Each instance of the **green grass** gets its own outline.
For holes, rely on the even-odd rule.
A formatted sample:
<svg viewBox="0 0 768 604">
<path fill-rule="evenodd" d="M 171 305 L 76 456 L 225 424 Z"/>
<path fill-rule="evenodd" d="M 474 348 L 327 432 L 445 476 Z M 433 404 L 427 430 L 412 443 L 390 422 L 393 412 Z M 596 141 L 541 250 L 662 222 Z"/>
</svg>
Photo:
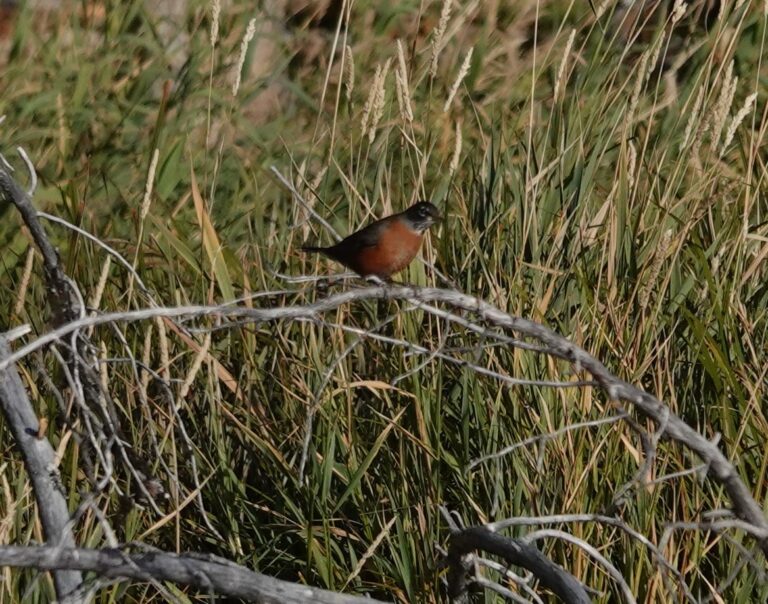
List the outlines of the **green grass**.
<svg viewBox="0 0 768 604">
<path fill-rule="evenodd" d="M 291 177 L 318 213 L 343 234 L 368 220 L 428 196 L 448 215 L 424 253 L 459 288 L 515 314 L 541 321 L 585 347 L 617 374 L 657 395 L 703 434 L 720 439 L 759 503 L 766 504 L 767 215 L 764 153 L 766 73 L 762 60 L 766 28 L 760 3 L 751 2 L 689 37 L 699 45 L 681 70 L 643 70 L 642 45 L 626 44 L 606 14 L 597 23 L 586 4 L 542 3 L 534 47 L 535 4 L 455 6 L 433 78 L 430 43 L 441 6 L 359 1 L 341 30 L 305 15 L 292 19 L 230 7 L 222 13 L 219 46 L 210 50 L 208 5 L 192 1 L 189 14 L 166 23 L 182 50 L 174 55 L 159 18 L 139 3 L 106 2 L 88 16 L 74 3 L 51 14 L 23 6 L 12 33 L 0 107 L 5 156 L 23 145 L 39 172 L 35 205 L 94 234 L 132 261 L 159 304 L 218 303 L 255 292 L 291 288 L 297 294 L 253 299 L 253 306 L 311 301 L 323 293 L 284 282 L 275 273 L 322 274 L 335 269 L 297 251 L 302 242 L 331 240 L 269 172 L 270 165 Z M 343 307 L 320 323 L 274 323 L 212 332 L 210 347 L 174 418 L 159 380 L 137 381 L 129 363 L 108 362 L 109 387 L 134 450 L 149 462 L 170 493 L 166 523 L 148 508 L 125 505 L 113 488 L 95 497 L 122 542 L 139 539 L 159 548 L 210 551 L 277 577 L 400 601 L 427 602 L 443 600 L 437 549 L 449 536 L 437 506 L 446 505 L 471 524 L 518 515 L 601 512 L 638 469 L 639 441 L 626 426 L 576 431 L 466 471 L 468 462 L 519 440 L 606 415 L 609 404 L 599 392 L 505 386 L 466 367 L 407 353 L 402 347 L 357 337 L 334 325 L 367 328 L 393 316 L 380 333 L 423 346 L 456 348 L 465 359 L 505 375 L 531 379 L 567 378 L 564 366 L 527 353 L 480 347 L 484 340 L 401 304 L 386 303 Z M 27 283 L 23 278 L 29 240 L 13 210 L 0 207 L 0 328 L 29 323 L 38 334 L 49 328 L 39 261 Z M 702 512 L 730 505 L 718 485 L 689 476 L 632 491 L 620 517 L 656 543 L 669 521 L 700 520 Z M 107 358 L 144 358 L 178 396 L 206 334 L 185 340 L 168 325 L 149 322 L 122 326 L 125 343 L 106 327 L 91 337 Z M 705 596 L 736 567 L 743 534 L 714 535 L 676 531 L 665 552 L 697 596 Z M 659 567 L 643 547 L 610 527 L 586 524 L 562 527 L 593 544 L 621 570 L 639 601 L 669 601 Z M 3 543 L 25 543 L 42 538 L 21 462 L 5 437 L 0 526 Z M 67 271 L 90 300 L 107 256 L 98 246 L 54 224 L 47 224 Z M 614 583 L 587 555 L 563 542 L 546 541 L 544 551 L 611 602 L 619 597 Z M 98 307 L 106 312 L 149 305 L 124 269 L 113 262 Z M 53 420 L 48 435 L 55 446 L 66 441 L 61 471 L 74 510 L 86 486 L 74 438 Z M 7 571 L 0 588 L 3 601 L 49 601 L 53 587 L 31 572 Z M 372 143 L 362 130 L 363 112 L 377 66 L 390 59 L 381 115 Z M 724 601 L 764 601 L 768 588 L 748 566 L 723 590 Z M 57 405 L 31 361 L 22 368 L 38 413 L 56 418 Z M 396 96 L 397 38 L 403 41 L 414 120 L 403 119 Z M 659 477 L 699 463 L 679 447 L 662 442 L 653 475 Z M 152 587 L 136 585 L 104 588 L 100 601 L 148 602 L 159 597 Z M 729 63 L 739 80 L 719 137 L 711 129 Z M 241 38 L 252 15 L 257 26 L 236 98 L 231 91 Z M 93 547 L 105 543 L 97 519 L 88 511 L 77 527 L 78 542 Z M 304 480 L 298 475 L 307 409 L 317 407 Z M 723 154 L 721 142 L 733 118 L 753 91 L 757 98 Z M 160 155 L 148 214 L 140 219 L 146 179 L 155 147 Z M 552 97 L 571 28 L 577 32 L 557 101 Z M 356 81 L 347 100 L 341 50 L 350 46 Z M 472 63 L 447 112 L 443 107 L 470 46 Z M 421 285 L 441 282 L 416 262 L 401 278 Z M 672 63 L 680 51 L 656 30 L 661 62 Z M 211 531 L 197 502 L 190 458 L 194 458 L 202 487 L 200 497 Z M 52 356 L 38 358 L 57 384 L 63 383 Z M 450 175 L 458 127 L 462 141 L 456 171 Z"/>
</svg>

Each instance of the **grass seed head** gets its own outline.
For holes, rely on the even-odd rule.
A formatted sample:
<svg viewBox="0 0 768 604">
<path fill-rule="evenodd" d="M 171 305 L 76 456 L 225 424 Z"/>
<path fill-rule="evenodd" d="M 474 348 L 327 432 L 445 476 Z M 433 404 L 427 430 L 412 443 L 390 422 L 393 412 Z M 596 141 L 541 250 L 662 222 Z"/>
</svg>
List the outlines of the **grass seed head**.
<svg viewBox="0 0 768 604">
<path fill-rule="evenodd" d="M 757 97 L 757 93 L 752 93 L 745 101 L 744 105 L 742 107 L 732 120 L 727 132 L 722 146 L 720 152 L 720 156 L 722 157 L 734 138 L 736 131 L 742 122 L 750 113 Z"/>
<path fill-rule="evenodd" d="M 408 85 L 408 80 L 407 69 L 403 47 L 401 42 L 398 38 L 397 43 L 398 67 L 395 74 L 399 106 L 402 118 L 406 123 L 410 123 L 414 120 L 410 92 Z"/>
<path fill-rule="evenodd" d="M 211 18 L 210 41 L 211 47 L 215 46 L 218 40 L 220 16 L 221 7 L 220 0 L 211 0 Z"/>
<path fill-rule="evenodd" d="M 237 96 L 241 82 L 242 71 L 250 42 L 251 42 L 255 34 L 256 19 L 252 17 L 247 27 L 245 35 L 240 46 L 240 52 L 235 73 L 235 80 L 232 89 L 232 95 Z"/>
<path fill-rule="evenodd" d="M 704 96 L 705 86 L 699 86 L 699 91 L 693 106 L 690 111 L 688 121 L 684 133 L 683 139 L 680 145 L 679 149 L 681 153 L 686 149 L 692 140 L 692 136 L 700 123 L 700 113 Z"/>
<path fill-rule="evenodd" d="M 676 0 L 672 11 L 671 20 L 673 25 L 677 23 L 684 15 L 689 5 L 681 0 Z"/>
<path fill-rule="evenodd" d="M 456 126 L 455 142 L 454 149 L 449 167 L 449 175 L 453 176 L 457 169 L 459 164 L 462 147 L 462 133 L 459 121 L 458 123 L 457 121 Z"/>
<path fill-rule="evenodd" d="M 735 93 L 738 79 L 733 73 L 734 65 L 732 60 L 724 75 L 719 96 L 710 119 L 710 123 L 711 139 L 713 147 L 717 146 L 731 107 Z"/>
<path fill-rule="evenodd" d="M 430 75 L 433 79 L 436 76 L 439 56 L 443 46 L 444 38 L 451 12 L 452 4 L 452 0 L 444 0 L 438 25 L 434 32 L 432 40 L 432 52 L 430 64 Z"/>
<path fill-rule="evenodd" d="M 566 82 L 566 73 L 568 62 L 568 58 L 570 55 L 575 39 L 576 30 L 572 29 L 567 42 L 560 65 L 555 85 L 554 96 L 554 102 L 557 103 L 560 97 L 560 93 L 564 90 Z"/>
<path fill-rule="evenodd" d="M 364 108 L 362 126 L 362 135 L 364 138 L 367 131 L 369 143 L 372 143 L 375 137 L 376 129 L 383 115 L 385 103 L 385 86 L 386 80 L 390 66 L 391 59 L 387 59 L 383 67 L 377 64 L 374 80 L 368 99 Z"/>
<path fill-rule="evenodd" d="M 471 60 L 473 53 L 473 47 L 471 47 L 467 53 L 460 69 L 458 75 L 451 88 L 447 99 L 444 105 L 443 111 L 447 112 L 456 94 L 464 79 L 469 71 L 471 64 Z"/>
<path fill-rule="evenodd" d="M 355 80 L 355 71 L 354 60 L 351 47 L 347 44 L 345 55 L 346 60 L 345 65 L 345 95 L 348 102 L 351 101 Z"/>
</svg>

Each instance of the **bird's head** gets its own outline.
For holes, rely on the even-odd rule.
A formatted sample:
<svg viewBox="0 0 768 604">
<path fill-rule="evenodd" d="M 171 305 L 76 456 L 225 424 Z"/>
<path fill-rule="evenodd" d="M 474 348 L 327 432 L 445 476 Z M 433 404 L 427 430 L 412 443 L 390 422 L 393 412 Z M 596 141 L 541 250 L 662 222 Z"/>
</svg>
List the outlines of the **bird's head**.
<svg viewBox="0 0 768 604">
<path fill-rule="evenodd" d="M 437 208 L 432 203 L 425 201 L 420 201 L 407 209 L 403 214 L 404 218 L 408 221 L 412 229 L 421 233 L 425 231 L 438 221 L 443 220 Z"/>
</svg>

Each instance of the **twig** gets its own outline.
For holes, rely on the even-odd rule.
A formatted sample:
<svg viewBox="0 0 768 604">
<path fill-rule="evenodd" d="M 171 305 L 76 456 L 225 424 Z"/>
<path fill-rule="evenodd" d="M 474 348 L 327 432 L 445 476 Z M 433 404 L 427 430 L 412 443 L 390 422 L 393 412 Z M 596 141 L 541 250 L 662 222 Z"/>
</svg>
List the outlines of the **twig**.
<svg viewBox="0 0 768 604">
<path fill-rule="evenodd" d="M 131 277 L 138 283 L 139 287 L 152 304 L 156 304 L 149 290 L 140 277 L 132 265 L 116 250 L 97 237 L 81 228 L 59 217 L 38 210 L 37 216 L 65 227 L 84 237 L 102 248 L 118 261 L 128 272 Z"/>
<path fill-rule="evenodd" d="M 630 604 L 636 604 L 636 601 L 629 586 L 620 571 L 592 546 L 583 540 L 563 531 L 551 529 L 544 529 L 527 534 L 523 539 L 524 542 L 529 543 L 540 539 L 552 537 L 560 539 L 571 543 L 584 550 L 604 567 L 609 574 L 619 586 L 626 602 Z"/>
<path fill-rule="evenodd" d="M 477 565 L 489 568 L 501 574 L 506 578 L 515 583 L 530 599 L 537 604 L 544 604 L 542 599 L 539 596 L 528 584 L 534 576 L 529 573 L 524 577 L 512 571 L 507 567 L 493 560 L 487 559 L 476 555 L 475 560 Z M 474 580 L 479 583 L 477 575 Z"/>
<path fill-rule="evenodd" d="M 296 200 L 301 204 L 304 209 L 312 215 L 314 219 L 318 221 L 325 228 L 329 231 L 336 241 L 340 241 L 342 238 L 335 229 L 312 208 L 306 201 L 291 182 L 285 177 L 281 173 L 275 166 L 271 166 L 270 170 L 276 177 L 293 195 Z"/>
<path fill-rule="evenodd" d="M 378 334 L 371 328 L 359 328 L 339 323 L 325 322 L 319 322 L 323 325 L 357 335 L 361 337 L 401 347 L 415 354 L 426 355 L 432 359 L 436 358 L 455 365 L 471 369 L 475 373 L 487 376 L 497 380 L 508 386 L 532 386 L 558 388 L 570 388 L 586 386 L 594 386 L 598 383 L 591 381 L 557 381 L 517 378 L 514 378 L 486 368 L 461 358 L 457 358 L 436 349 L 432 349 L 412 343 L 406 340 Z M 389 382 L 393 386 L 404 376 L 397 376 Z"/>
<path fill-rule="evenodd" d="M 523 447 L 542 441 L 545 443 L 571 431 L 608 424 L 614 424 L 624 419 L 626 414 L 623 413 L 603 418 L 568 425 L 560 429 L 550 433 L 536 435 L 508 446 L 500 450 L 473 460 L 467 466 L 468 471 L 479 465 L 491 460 L 496 459 L 508 454 L 517 449 Z"/>
</svg>

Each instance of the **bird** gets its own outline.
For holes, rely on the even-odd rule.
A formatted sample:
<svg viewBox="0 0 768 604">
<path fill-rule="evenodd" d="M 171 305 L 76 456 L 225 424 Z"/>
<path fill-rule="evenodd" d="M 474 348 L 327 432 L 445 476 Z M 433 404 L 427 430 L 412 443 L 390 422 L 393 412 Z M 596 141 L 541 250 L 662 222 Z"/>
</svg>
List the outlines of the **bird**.
<svg viewBox="0 0 768 604">
<path fill-rule="evenodd" d="M 320 253 L 352 270 L 363 278 L 373 276 L 386 281 L 409 265 L 418 253 L 426 231 L 442 218 L 437 208 L 429 201 L 420 201 L 402 212 L 378 220 L 353 233 L 335 245 L 327 247 L 303 246 L 303 251 Z"/>
</svg>

